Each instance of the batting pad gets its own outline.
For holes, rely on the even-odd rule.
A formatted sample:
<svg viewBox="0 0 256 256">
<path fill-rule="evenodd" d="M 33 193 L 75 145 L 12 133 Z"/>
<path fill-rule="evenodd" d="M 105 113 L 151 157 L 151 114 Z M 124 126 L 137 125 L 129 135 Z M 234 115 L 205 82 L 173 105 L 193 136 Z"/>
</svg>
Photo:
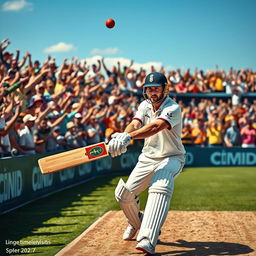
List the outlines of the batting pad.
<svg viewBox="0 0 256 256">
<path fill-rule="evenodd" d="M 153 192 L 155 193 L 150 193 L 148 196 L 148 200 L 144 213 L 144 215 L 139 234 L 138 233 L 137 241 L 141 241 L 143 238 L 147 238 L 154 247 L 156 246 L 157 241 L 160 231 L 161 228 L 167 216 L 170 204 L 170 195 L 161 193 L 157 193 Z"/>
<path fill-rule="evenodd" d="M 149 192 L 148 198 L 140 231 L 137 237 L 137 241 L 140 241 L 144 238 L 148 238 L 150 242 L 155 248 L 160 230 L 167 216 L 170 204 L 171 196 L 173 191 L 174 185 L 174 180 L 181 170 L 183 165 L 177 158 L 173 158 L 164 160 L 158 167 L 150 183 Z"/>
<path fill-rule="evenodd" d="M 139 199 L 131 192 L 126 188 L 124 181 L 121 178 L 115 190 L 115 195 L 116 199 L 128 220 L 129 224 L 131 224 L 134 228 L 139 229 L 141 225 L 141 221 L 139 217 L 141 215 L 139 214 L 140 206 Z"/>
</svg>

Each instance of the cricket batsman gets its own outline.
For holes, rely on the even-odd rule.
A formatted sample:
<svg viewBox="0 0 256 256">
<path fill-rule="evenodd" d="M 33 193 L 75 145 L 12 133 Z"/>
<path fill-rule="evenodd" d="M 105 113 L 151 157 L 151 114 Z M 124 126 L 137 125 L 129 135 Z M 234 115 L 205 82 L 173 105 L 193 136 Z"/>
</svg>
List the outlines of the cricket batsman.
<svg viewBox="0 0 256 256">
<path fill-rule="evenodd" d="M 139 106 L 137 112 L 132 120 L 123 133 L 114 133 L 108 145 L 111 156 L 114 157 L 126 152 L 127 147 L 132 139 L 145 139 L 143 148 L 136 165 L 129 177 L 126 184 L 121 178 L 115 190 L 115 196 L 128 221 L 128 226 L 124 232 L 123 237 L 124 240 L 131 240 L 139 230 L 137 237 L 138 244 L 135 248 L 149 254 L 154 254 L 159 234 L 168 213 L 170 202 L 174 187 L 174 179 L 181 171 L 185 162 L 185 150 L 181 142 L 182 120 L 180 106 L 168 96 L 169 89 L 167 80 L 164 74 L 157 72 L 152 72 L 146 76 L 145 82 L 143 86 L 143 95 L 145 99 Z M 138 195 L 148 188 L 148 198 L 144 213 L 140 212 L 140 205 Z"/>
</svg>

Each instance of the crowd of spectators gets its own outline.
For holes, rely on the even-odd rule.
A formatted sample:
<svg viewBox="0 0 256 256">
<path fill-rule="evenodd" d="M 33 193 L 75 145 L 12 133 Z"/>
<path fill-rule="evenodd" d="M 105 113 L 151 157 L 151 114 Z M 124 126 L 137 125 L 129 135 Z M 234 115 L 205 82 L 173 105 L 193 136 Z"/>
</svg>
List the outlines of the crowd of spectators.
<svg viewBox="0 0 256 256">
<path fill-rule="evenodd" d="M 142 91 L 143 82 L 148 72 L 156 71 L 164 72 L 170 84 L 170 92 L 181 93 L 200 93 L 223 92 L 232 96 L 226 101 L 214 98 L 196 100 L 192 97 L 190 102 L 186 103 L 181 100 L 177 101 L 182 109 L 183 123 L 182 140 L 185 145 L 208 146 L 224 146 L 231 147 L 235 146 L 252 147 L 256 145 L 256 100 L 241 99 L 240 94 L 256 92 L 256 74 L 252 69 L 236 70 L 231 69 L 227 72 L 218 70 L 204 72 L 196 70 L 192 73 L 189 69 L 182 73 L 180 69 L 167 71 L 162 67 L 159 71 L 152 66 L 150 71 L 142 70 L 134 70 L 132 60 L 129 66 L 123 66 L 119 61 L 113 67 L 107 67 L 103 58 L 98 60 L 95 64 L 89 65 L 84 61 L 80 61 L 75 56 L 69 61 L 65 58 L 61 66 L 57 66 L 55 59 L 50 56 L 42 63 L 38 60 L 33 60 L 29 51 L 20 60 L 20 50 L 13 53 L 8 50 L 10 42 L 7 38 L 0 43 L 0 157 L 62 151 L 97 143 L 101 141 L 108 141 L 114 132 L 122 132 L 131 120 L 138 105 L 143 100 Z"/>
<path fill-rule="evenodd" d="M 221 99 L 211 98 L 213 99 L 202 99 L 197 103 L 192 99 L 190 103 L 186 105 L 180 100 L 179 104 L 182 108 L 183 123 L 182 138 L 184 145 L 189 146 L 195 146 L 202 147 L 207 146 L 211 147 L 218 146 L 235 147 L 233 146 L 251 147 L 255 147 L 256 143 L 256 100 L 254 100 L 250 103 L 246 97 L 241 104 L 233 105 L 231 99 L 225 101 Z"/>
</svg>

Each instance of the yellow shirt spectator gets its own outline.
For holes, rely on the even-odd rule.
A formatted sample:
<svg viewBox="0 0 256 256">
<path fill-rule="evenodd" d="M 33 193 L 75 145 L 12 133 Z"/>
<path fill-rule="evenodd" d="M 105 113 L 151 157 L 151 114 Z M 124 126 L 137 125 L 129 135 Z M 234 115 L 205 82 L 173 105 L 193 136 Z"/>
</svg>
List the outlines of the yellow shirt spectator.
<svg viewBox="0 0 256 256">
<path fill-rule="evenodd" d="M 193 128 L 192 131 L 192 137 L 194 140 L 193 139 L 194 144 L 199 145 L 204 144 L 204 143 L 206 139 L 206 134 L 205 130 L 202 130 L 198 128 Z"/>
<path fill-rule="evenodd" d="M 223 82 L 221 78 L 219 77 L 217 77 L 215 83 L 215 90 L 218 91 L 224 91 Z"/>
<path fill-rule="evenodd" d="M 222 126 L 217 124 L 216 122 L 212 122 L 209 127 L 208 126 L 207 133 L 208 141 L 209 145 L 222 144 L 223 140 L 222 142 L 222 133 L 221 135 Z"/>
<path fill-rule="evenodd" d="M 182 128 L 182 133 L 181 137 L 182 141 L 183 144 L 189 146 L 187 145 L 192 145 L 193 143 L 191 131 L 191 128 L 189 124 L 187 123 L 185 123 L 183 129 Z"/>
<path fill-rule="evenodd" d="M 55 88 L 54 92 L 58 94 L 62 92 L 64 89 L 65 91 L 65 86 L 63 84 L 57 83 L 55 87 Z"/>
</svg>

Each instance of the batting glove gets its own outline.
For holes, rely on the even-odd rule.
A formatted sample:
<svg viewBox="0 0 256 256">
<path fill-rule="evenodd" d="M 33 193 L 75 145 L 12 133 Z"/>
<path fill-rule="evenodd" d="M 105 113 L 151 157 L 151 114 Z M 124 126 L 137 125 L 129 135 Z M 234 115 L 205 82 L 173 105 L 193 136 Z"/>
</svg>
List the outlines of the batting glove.
<svg viewBox="0 0 256 256">
<path fill-rule="evenodd" d="M 116 139 L 117 140 L 121 142 L 121 144 L 125 146 L 126 148 L 129 145 L 132 138 L 130 134 L 126 132 L 122 132 L 124 133 L 114 133 L 111 137 Z"/>
<path fill-rule="evenodd" d="M 130 134 L 126 132 L 122 133 L 116 133 L 111 136 L 112 138 L 109 143 L 108 146 L 109 151 L 112 157 L 115 157 L 120 155 L 126 152 L 127 150 L 127 146 L 130 144 L 131 138 Z"/>
<path fill-rule="evenodd" d="M 109 152 L 113 158 L 114 157 L 121 155 L 124 152 L 123 147 L 123 145 L 119 142 L 121 141 L 119 141 L 114 138 L 113 139 L 112 138 L 108 144 L 108 148 Z"/>
</svg>

